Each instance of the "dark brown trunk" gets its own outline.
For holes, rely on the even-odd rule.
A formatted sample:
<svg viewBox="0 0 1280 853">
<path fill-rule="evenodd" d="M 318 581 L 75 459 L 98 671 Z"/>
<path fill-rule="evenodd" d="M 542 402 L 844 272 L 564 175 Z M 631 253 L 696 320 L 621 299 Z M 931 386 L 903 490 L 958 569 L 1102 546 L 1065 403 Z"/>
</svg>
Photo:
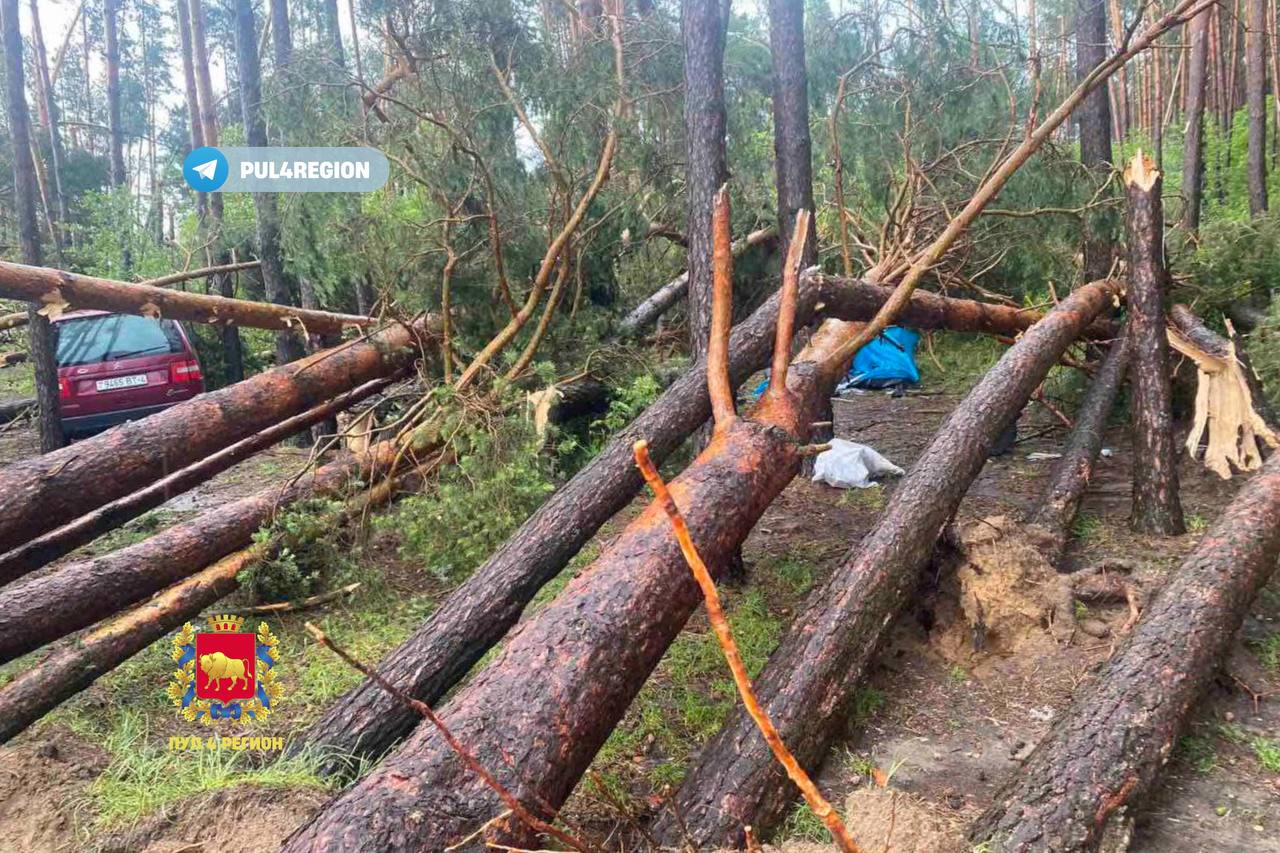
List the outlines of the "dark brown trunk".
<svg viewBox="0 0 1280 853">
<path fill-rule="evenodd" d="M 807 604 L 754 685 L 761 704 L 798 762 L 812 774 L 846 722 L 845 712 L 869 659 L 914 589 L 941 532 L 985 462 L 992 447 L 1072 341 L 1109 304 L 1114 292 L 1112 284 L 1099 282 L 1077 289 L 1017 342 L 958 407 L 896 490 L 873 530 L 850 553 L 825 584 L 810 595 Z M 695 843 L 709 847 L 741 845 L 744 824 L 765 830 L 778 822 L 796 793 L 748 715 L 741 709 L 704 749 L 657 828 L 660 837 L 680 844 L 684 829 L 669 815 L 678 813 Z"/>
<path fill-rule="evenodd" d="M 681 26 L 684 49 L 686 160 L 686 222 L 688 281 L 689 348 L 691 360 L 698 361 L 705 356 L 710 327 L 712 283 L 712 217 L 714 196 L 727 177 L 726 150 L 726 114 L 723 80 L 723 62 L 727 21 L 725 0 L 681 0 Z"/>
<path fill-rule="evenodd" d="M 6 106 L 13 157 L 14 202 L 20 252 L 25 262 L 40 265 L 42 258 L 36 200 L 35 171 L 30 140 L 30 116 L 26 100 L 22 41 L 17 0 L 0 0 L 0 28 L 4 49 Z M 41 450 L 47 453 L 65 445 L 60 419 L 58 383 L 52 329 L 47 319 L 37 313 L 37 306 L 28 310 L 29 348 L 34 367 L 36 391 L 39 404 L 39 425 Z"/>
<path fill-rule="evenodd" d="M 656 322 L 658 318 L 688 293 L 688 273 L 684 272 L 657 290 L 632 310 L 621 322 L 619 329 L 620 336 L 625 338 L 634 337 Z M 752 232 L 747 237 L 735 241 L 733 245 L 733 253 L 736 258 L 752 246 L 763 245 L 771 250 L 776 245 L 777 233 L 775 229 L 767 228 Z"/>
<path fill-rule="evenodd" d="M 1048 535 L 1043 549 L 1049 562 L 1055 566 L 1061 557 L 1069 536 L 1072 523 L 1092 478 L 1093 469 L 1102 446 L 1106 422 L 1130 362 L 1130 341 L 1123 330 L 1115 341 L 1090 385 L 1076 415 L 1075 423 L 1061 457 L 1055 465 L 1044 498 L 1029 521 L 1043 530 Z"/>
<path fill-rule="evenodd" d="M 1169 312 L 1169 317 L 1178 330 L 1201 349 L 1221 358 L 1227 358 L 1230 350 L 1227 340 L 1211 329 L 1185 305 L 1175 304 Z M 1241 367 L 1250 391 L 1255 409 L 1273 430 L 1280 432 L 1280 420 L 1270 403 L 1260 379 L 1254 369 L 1241 339 L 1234 339 L 1235 358 Z"/>
<path fill-rule="evenodd" d="M 316 407 L 272 426 L 120 499 L 105 505 L 65 525 L 0 556 L 0 585 L 6 584 L 67 554 L 84 544 L 183 493 L 243 460 L 324 420 L 385 388 L 392 379 L 376 379 Z"/>
<path fill-rule="evenodd" d="M 105 59 L 107 78 L 107 101 L 110 144 L 109 159 L 109 180 L 112 187 L 125 186 L 126 178 L 123 150 L 124 139 L 121 115 L 119 67 L 118 18 L 120 0 L 103 0 L 103 12 L 105 43 Z"/>
<path fill-rule="evenodd" d="M 64 310 L 88 308 L 147 316 L 157 316 L 180 320 L 278 330 L 294 328 L 300 322 L 312 331 L 322 333 L 339 333 L 348 327 L 367 327 L 376 324 L 371 318 L 214 296 L 164 288 L 144 283 L 134 283 L 92 277 L 49 268 L 0 262 L 0 296 L 38 304 L 63 302 Z"/>
<path fill-rule="evenodd" d="M 685 374 L 549 500 L 482 566 L 473 573 L 406 642 L 385 657 L 378 671 L 395 684 L 429 704 L 441 698 L 515 624 L 525 606 L 545 583 L 554 578 L 601 526 L 632 500 L 643 481 L 633 462 L 632 445 L 637 438 L 645 438 L 657 463 L 674 451 L 710 415 L 705 369 L 700 365 Z M 379 756 L 411 732 L 419 719 L 367 681 L 336 703 L 292 748 L 313 744 L 340 755 Z M 1033 311 L 945 298 L 918 290 L 898 320 L 911 326 L 1018 334 L 1042 317 Z M 807 324 L 819 302 L 831 316 L 852 320 L 868 320 L 883 304 L 892 288 L 822 276 L 803 276 L 798 299 L 797 324 Z M 777 317 L 777 294 L 734 330 L 730 348 L 730 381 L 736 384 L 768 364 Z M 351 769 L 348 761 L 332 760 L 325 772 L 343 774 Z M 1115 330 L 1094 324 L 1101 337 L 1111 337 Z"/>
<path fill-rule="evenodd" d="M 234 386 L 200 396 L 139 421 L 127 423 L 54 453 L 0 468 L 0 551 L 7 551 L 183 467 L 366 382 L 390 374 L 410 364 L 416 356 L 416 341 L 421 330 L 396 325 L 363 342 L 346 345 L 255 376 Z"/>
<path fill-rule="evenodd" d="M 1164 262 L 1164 225 L 1161 196 L 1162 180 L 1153 163 L 1139 151 L 1127 166 L 1124 176 L 1127 193 L 1127 233 L 1129 245 L 1128 332 L 1131 342 L 1134 475 L 1131 525 L 1139 532 L 1172 535 L 1185 533 L 1176 465 L 1177 451 L 1173 436 L 1168 342 L 1166 337 L 1165 308 L 1167 274 Z"/>
<path fill-rule="evenodd" d="M 1189 36 L 1191 44 L 1187 78 L 1187 104 L 1183 154 L 1182 193 L 1184 201 L 1182 224 L 1187 231 L 1193 233 L 1198 231 L 1201 215 L 1204 181 L 1204 122 L 1209 32 L 1213 10 L 1210 6 L 1191 20 Z"/>
<path fill-rule="evenodd" d="M 235 0 L 236 38 L 241 108 L 248 146 L 263 147 L 268 145 L 266 127 L 261 111 L 262 94 L 257 47 L 257 30 L 251 0 Z M 261 263 L 261 272 L 267 299 L 275 304 L 287 306 L 296 305 L 285 277 L 281 247 L 280 222 L 276 193 L 253 193 L 258 240 L 258 252 Z M 278 330 L 275 339 L 276 365 L 284 365 L 302 358 L 306 350 L 300 331 L 295 327 Z"/>
<path fill-rule="evenodd" d="M 394 460 L 397 452 L 390 442 L 382 442 L 358 458 L 349 456 L 324 466 L 282 488 L 277 486 L 225 505 L 167 529 L 139 543 L 96 558 L 66 564 L 49 573 L 22 580 L 0 589 L 0 662 L 6 662 L 107 617 L 191 575 L 224 556 L 250 544 L 254 533 L 270 521 L 276 512 L 299 498 L 339 493 L 351 483 L 376 471 L 384 471 Z"/>
<path fill-rule="evenodd" d="M 1107 91 L 1104 85 L 1094 90 L 1076 110 L 1079 125 L 1081 161 L 1099 185 L 1109 177 L 1112 161 L 1110 104 Z M 1082 80 L 1107 58 L 1106 0 L 1076 0 L 1076 22 L 1077 79 Z M 1089 282 L 1107 277 L 1112 264 L 1112 219 L 1105 211 L 1093 211 L 1084 216 L 1083 281 Z"/>
<path fill-rule="evenodd" d="M 1247 151 L 1247 176 L 1251 214 L 1256 217 L 1268 209 L 1267 193 L 1266 134 L 1267 125 L 1265 40 L 1268 29 L 1267 14 L 1267 0 L 1246 0 L 1248 17 L 1246 30 L 1245 75 L 1248 122 Z M 1277 23 L 1273 19 L 1271 27 Z"/>
<path fill-rule="evenodd" d="M 60 113 L 54 93 L 39 14 L 39 4 L 37 0 L 29 0 L 32 25 L 32 40 L 35 51 L 34 67 L 39 83 L 38 89 L 42 99 L 41 107 L 45 117 L 50 146 L 49 170 L 56 207 L 56 219 L 65 226 L 69 218 L 67 198 L 63 182 L 63 170 L 66 159 L 60 127 Z M 61 228 L 54 232 L 60 252 L 64 236 Z"/>
<path fill-rule="evenodd" d="M 1256 595 L 1275 571 L 1280 550 L 1280 456 L 1274 456 L 1250 480 L 1148 608 L 1134 632 L 1088 689 L 1079 690 L 1073 703 L 976 824 L 974 840 L 990 840 L 1005 852 L 1054 850 L 1063 853 L 1095 850 L 1113 813 L 1127 805 L 1140 801 L 1173 751 L 1192 707 L 1211 679 Z"/>
<path fill-rule="evenodd" d="M 0 425 L 6 424 L 31 411 L 37 411 L 38 401 L 33 397 L 0 403 Z"/>
<path fill-rule="evenodd" d="M 660 506 L 653 502 L 602 555 L 507 643 L 499 657 L 465 686 L 440 714 L 451 730 L 530 810 L 558 809 L 701 598 Z M 471 834 L 501 810 L 500 801 L 464 766 L 431 727 L 420 727 L 403 746 L 285 842 L 286 851 L 352 849 L 441 850 Z M 795 404 L 762 403 L 749 419 L 738 419 L 721 431 L 670 488 L 706 564 L 719 572 L 763 511 L 799 470 L 798 446 L 840 371 L 832 364 L 823 370 L 803 352 L 787 374 Z M 526 827 L 496 820 L 483 835 L 458 849 L 483 850 L 486 840 L 531 846 Z M 822 359 L 851 336 L 846 324 L 828 320 L 806 351 Z"/>
<path fill-rule="evenodd" d="M 768 0 L 770 42 L 773 76 L 772 104 L 774 125 L 775 175 L 781 255 L 785 258 L 798 210 L 814 211 L 807 77 L 804 37 L 804 0 Z M 817 262 L 816 219 L 811 217 L 809 231 L 801 264 L 802 270 Z"/>
</svg>

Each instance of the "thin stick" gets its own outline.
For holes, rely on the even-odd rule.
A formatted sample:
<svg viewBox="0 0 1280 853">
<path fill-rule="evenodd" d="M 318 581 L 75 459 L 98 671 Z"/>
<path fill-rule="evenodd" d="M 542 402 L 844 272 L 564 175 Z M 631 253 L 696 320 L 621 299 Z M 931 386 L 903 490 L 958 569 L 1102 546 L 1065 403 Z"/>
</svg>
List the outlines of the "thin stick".
<svg viewBox="0 0 1280 853">
<path fill-rule="evenodd" d="M 732 275 L 733 263 L 731 243 L 730 205 L 726 186 L 722 186 L 716 194 L 713 211 L 713 292 L 712 311 L 707 354 L 707 380 L 714 418 L 715 432 L 719 433 L 728 427 L 736 418 L 733 389 L 728 370 L 728 354 L 732 320 Z"/>
<path fill-rule="evenodd" d="M 319 627 L 308 621 L 304 626 L 316 641 L 329 649 L 350 666 L 356 669 L 402 704 L 416 712 L 433 724 L 450 748 L 456 753 L 466 766 L 494 791 L 517 818 L 537 832 L 552 836 L 582 853 L 595 852 L 573 836 L 542 820 L 527 810 L 520 801 L 488 772 L 452 733 L 427 704 L 413 698 L 389 682 L 373 669 L 359 661 L 332 642 Z"/>
<path fill-rule="evenodd" d="M 767 391 L 771 396 L 785 394 L 788 368 L 790 362 L 798 295 L 798 282 L 803 254 L 809 231 L 810 212 L 805 209 L 797 210 L 794 229 L 783 268 L 781 294 L 770 380 Z"/>
<path fill-rule="evenodd" d="M 810 808 L 825 824 L 833 838 L 844 853 L 861 853 L 860 849 L 848 832 L 840 818 L 782 741 L 776 729 L 759 703 L 743 664 L 730 627 L 722 609 L 715 584 L 693 544 L 686 524 L 659 473 L 648 455 L 647 442 L 641 439 L 633 445 L 636 464 L 670 521 L 681 550 L 703 594 L 709 619 L 730 669 L 736 686 L 745 706 L 774 755 L 801 792 Z"/>
<path fill-rule="evenodd" d="M 351 594 L 361 587 L 361 582 L 355 582 L 334 590 L 294 600 L 253 606 L 244 609 L 243 613 L 252 614 L 279 613 L 291 612 L 318 606 Z"/>
</svg>

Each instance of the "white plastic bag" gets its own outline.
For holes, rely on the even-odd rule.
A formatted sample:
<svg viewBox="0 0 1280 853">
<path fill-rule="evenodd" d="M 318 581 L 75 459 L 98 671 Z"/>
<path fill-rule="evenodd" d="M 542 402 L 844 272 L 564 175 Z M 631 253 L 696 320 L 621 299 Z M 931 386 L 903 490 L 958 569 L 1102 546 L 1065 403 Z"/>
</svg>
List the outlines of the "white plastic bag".
<svg viewBox="0 0 1280 853">
<path fill-rule="evenodd" d="M 818 455 L 815 459 L 813 481 L 826 483 L 837 488 L 867 488 L 875 485 L 873 478 L 886 474 L 901 476 L 904 471 L 870 447 L 841 439 L 832 439 L 831 448 Z"/>
</svg>

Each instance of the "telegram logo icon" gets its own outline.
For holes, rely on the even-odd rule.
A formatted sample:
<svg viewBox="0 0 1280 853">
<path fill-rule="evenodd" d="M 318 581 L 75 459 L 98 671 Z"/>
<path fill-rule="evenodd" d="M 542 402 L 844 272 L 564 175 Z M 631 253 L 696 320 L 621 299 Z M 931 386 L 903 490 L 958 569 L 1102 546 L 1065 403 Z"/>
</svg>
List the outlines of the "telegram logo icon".
<svg viewBox="0 0 1280 853">
<path fill-rule="evenodd" d="M 198 192 L 214 192 L 221 188 L 227 179 L 230 170 L 227 159 L 217 148 L 205 146 L 194 150 L 184 159 L 183 174 L 190 187 Z"/>
</svg>

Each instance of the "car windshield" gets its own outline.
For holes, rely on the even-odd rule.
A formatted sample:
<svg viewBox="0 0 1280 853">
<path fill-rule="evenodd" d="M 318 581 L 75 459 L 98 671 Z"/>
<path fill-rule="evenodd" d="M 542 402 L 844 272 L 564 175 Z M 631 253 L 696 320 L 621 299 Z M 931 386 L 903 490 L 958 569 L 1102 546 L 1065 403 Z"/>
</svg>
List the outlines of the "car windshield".
<svg viewBox="0 0 1280 853">
<path fill-rule="evenodd" d="M 57 336 L 56 359 L 59 367 L 75 366 L 140 356 L 182 352 L 184 348 L 175 324 L 168 320 L 160 320 L 130 315 L 100 315 L 63 321 L 56 324 Z"/>
</svg>

